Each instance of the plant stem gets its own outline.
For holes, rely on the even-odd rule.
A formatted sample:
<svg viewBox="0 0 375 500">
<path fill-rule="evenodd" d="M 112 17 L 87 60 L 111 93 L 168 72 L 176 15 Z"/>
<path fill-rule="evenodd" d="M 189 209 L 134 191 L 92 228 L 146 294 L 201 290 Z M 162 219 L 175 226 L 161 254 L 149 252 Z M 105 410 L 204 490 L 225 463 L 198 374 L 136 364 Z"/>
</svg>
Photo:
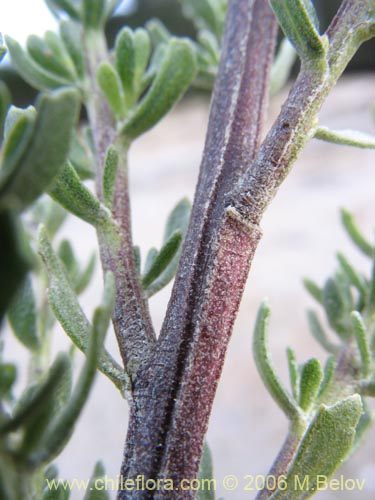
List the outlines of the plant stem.
<svg viewBox="0 0 375 500">
<path fill-rule="evenodd" d="M 147 478 L 166 477 L 177 481 L 197 477 L 203 441 L 218 380 L 220 376 L 228 343 L 253 254 L 260 237 L 259 227 L 245 224 L 230 211 L 225 211 L 224 196 L 240 177 L 254 156 L 259 143 L 268 94 L 267 89 L 276 35 L 276 22 L 266 0 L 233 0 L 229 6 L 220 67 L 212 103 L 208 133 L 191 221 L 166 317 L 155 354 L 147 369 L 140 371 L 134 385 L 135 406 L 131 418 L 122 470 L 123 477 L 135 478 L 140 472 Z M 191 491 L 162 492 L 140 491 L 135 492 L 119 492 L 119 498 L 194 498 Z"/>
<path fill-rule="evenodd" d="M 102 201 L 102 182 L 105 157 L 107 149 L 111 144 L 115 144 L 120 156 L 120 165 L 117 176 L 112 213 L 113 223 L 97 229 L 101 258 L 104 272 L 112 271 L 116 280 L 116 298 L 113 319 L 113 323 L 125 369 L 132 378 L 142 361 L 150 356 L 156 341 L 147 304 L 143 297 L 137 273 L 133 250 L 127 164 L 128 145 L 118 139 L 114 121 L 97 84 L 96 75 L 96 69 L 99 63 L 108 58 L 104 36 L 101 32 L 89 30 L 85 33 L 85 43 L 86 61 L 90 85 L 87 94 L 87 106 L 90 124 L 92 128 L 96 152 L 96 188 L 98 196 Z"/>
</svg>

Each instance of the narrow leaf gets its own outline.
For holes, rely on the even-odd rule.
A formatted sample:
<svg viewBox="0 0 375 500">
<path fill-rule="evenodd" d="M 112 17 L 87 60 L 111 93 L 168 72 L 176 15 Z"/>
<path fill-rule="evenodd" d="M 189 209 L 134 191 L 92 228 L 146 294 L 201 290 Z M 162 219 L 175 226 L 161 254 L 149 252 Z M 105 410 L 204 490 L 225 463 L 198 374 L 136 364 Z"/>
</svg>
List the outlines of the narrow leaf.
<svg viewBox="0 0 375 500">
<path fill-rule="evenodd" d="M 45 264 L 48 274 L 50 282 L 48 290 L 48 299 L 52 309 L 56 317 L 65 331 L 72 341 L 82 352 L 86 352 L 91 332 L 91 326 L 80 305 L 63 265 L 54 252 L 47 236 L 45 229 L 42 227 L 39 232 L 39 252 Z M 117 387 L 121 390 L 128 387 L 128 379 L 127 375 L 111 356 L 108 352 L 104 350 L 99 363 L 99 369 L 112 380 Z"/>
<path fill-rule="evenodd" d="M 27 276 L 21 288 L 20 288 L 12 302 L 8 312 L 8 318 L 15 335 L 22 344 L 32 351 L 38 350 L 40 346 L 40 340 L 38 336 L 37 329 L 36 307 L 34 294 L 30 276 Z"/>
<path fill-rule="evenodd" d="M 346 321 L 346 317 L 347 313 L 344 299 L 337 281 L 331 278 L 326 281 L 323 292 L 324 307 L 330 325 L 338 334 L 344 338 L 347 338 L 351 335 L 347 328 Z"/>
<path fill-rule="evenodd" d="M 119 33 L 116 38 L 115 47 L 115 61 L 117 72 L 120 78 L 124 91 L 124 95 L 127 109 L 131 108 L 135 103 L 135 90 L 134 85 L 136 66 L 136 57 L 134 43 L 134 35 L 131 29 L 125 26 Z"/>
<path fill-rule="evenodd" d="M 43 90 L 54 89 L 70 85 L 70 80 L 65 78 L 60 77 L 42 68 L 32 60 L 22 48 L 20 44 L 7 35 L 6 37 L 6 43 L 13 63 L 18 72 L 24 80 L 32 86 L 39 90 Z"/>
<path fill-rule="evenodd" d="M 98 226 L 108 220 L 109 216 L 109 212 L 100 202 L 92 192 L 83 184 L 78 175 L 70 163 L 66 163 L 61 170 L 55 179 L 52 185 L 48 190 L 48 194 L 57 202 L 61 204 L 65 209 L 94 226 Z"/>
<path fill-rule="evenodd" d="M 321 400 L 324 396 L 327 390 L 329 389 L 330 383 L 334 375 L 337 364 L 337 360 L 334 356 L 330 356 L 327 361 L 324 370 L 324 375 L 319 391 L 318 396 Z"/>
<path fill-rule="evenodd" d="M 96 258 L 95 252 L 90 257 L 86 266 L 81 273 L 78 274 L 74 283 L 75 292 L 79 295 L 86 289 L 90 282 L 93 276 L 95 270 Z"/>
<path fill-rule="evenodd" d="M 315 132 L 314 137 L 317 139 L 341 145 L 345 145 L 350 146 L 367 149 L 375 149 L 375 137 L 371 135 L 361 132 L 353 130 L 331 130 L 326 127 L 318 127 Z"/>
<path fill-rule="evenodd" d="M 292 393 L 295 400 L 298 401 L 300 397 L 300 382 L 299 369 L 294 350 L 288 347 L 287 351 L 287 355 L 289 371 L 290 383 L 291 383 Z"/>
<path fill-rule="evenodd" d="M 299 410 L 296 402 L 292 399 L 283 386 L 276 373 L 268 350 L 267 341 L 267 335 L 270 312 L 270 307 L 264 301 L 259 310 L 254 331 L 253 344 L 253 354 L 258 371 L 266 387 L 273 398 L 290 420 L 295 420 L 299 415 Z"/>
<path fill-rule="evenodd" d="M 311 279 L 305 278 L 303 281 L 305 288 L 310 294 L 313 298 L 321 304 L 323 304 L 323 292 L 319 286 L 313 281 Z"/>
<path fill-rule="evenodd" d="M 53 13 L 57 10 L 61 10 L 65 12 L 70 17 L 73 19 L 79 20 L 80 19 L 80 15 L 78 10 L 76 4 L 75 0 L 46 0 L 47 5 L 50 7 Z"/>
<path fill-rule="evenodd" d="M 315 357 L 306 363 L 303 367 L 301 375 L 300 386 L 300 394 L 299 403 L 301 408 L 306 412 L 311 408 L 315 401 L 323 378 L 323 373 L 321 365 L 319 361 Z"/>
<path fill-rule="evenodd" d="M 145 97 L 139 104 L 130 118 L 126 121 L 122 131 L 129 139 L 134 139 L 154 126 L 176 103 L 182 96 L 188 88 L 195 76 L 196 72 L 196 64 L 193 49 L 188 41 L 175 39 L 171 39 L 164 58 L 157 75 Z"/>
<path fill-rule="evenodd" d="M 172 234 L 168 240 L 164 245 L 158 254 L 147 273 L 142 279 L 142 287 L 146 289 L 160 276 L 170 263 L 176 254 L 181 244 L 182 240 L 182 235 L 181 231 L 177 230 Z"/>
<path fill-rule="evenodd" d="M 87 144 L 83 144 L 83 142 L 80 138 L 75 131 L 71 139 L 71 145 L 69 153 L 69 160 L 79 176 L 81 180 L 94 179 L 95 175 L 93 168 L 94 159 L 93 158 Z"/>
<path fill-rule="evenodd" d="M 119 165 L 119 155 L 117 149 L 111 145 L 108 149 L 106 153 L 104 168 L 103 179 L 103 197 L 105 206 L 111 209 L 113 205 L 115 186 L 116 179 Z"/>
<path fill-rule="evenodd" d="M 333 354 L 337 354 L 340 348 L 336 345 L 329 341 L 327 335 L 322 326 L 316 313 L 310 310 L 307 314 L 309 326 L 311 333 L 317 342 L 328 352 Z"/>
<path fill-rule="evenodd" d="M 361 368 L 362 374 L 366 377 L 370 374 L 371 364 L 371 355 L 369 341 L 369 334 L 367 330 L 366 326 L 360 313 L 356 311 L 352 311 L 351 316 L 352 326 L 357 343 L 362 364 Z"/>
<path fill-rule="evenodd" d="M 16 109 L 12 106 L 9 111 L 7 119 L 5 123 L 5 141 L 2 154 L 2 169 L 0 172 L 0 189 L 5 185 L 8 180 L 13 174 L 28 145 L 31 140 L 34 128 L 36 117 L 35 111 L 32 109 L 20 110 Z"/>
<path fill-rule="evenodd" d="M 343 254 L 339 252 L 337 255 L 337 258 L 343 270 L 350 281 L 357 289 L 362 295 L 366 295 L 367 291 L 366 283 L 362 276 L 358 273 Z"/>
<path fill-rule="evenodd" d="M 197 500 L 215 500 L 215 488 L 211 487 L 213 478 L 213 465 L 211 452 L 206 440 L 203 445 L 203 450 L 198 476 L 198 480 L 201 487 L 198 491 L 197 496 Z"/>
<path fill-rule="evenodd" d="M 271 5 L 283 31 L 295 48 L 302 60 L 307 61 L 313 61 L 317 59 L 325 59 L 326 47 L 322 37 L 319 34 L 316 24 L 317 17 L 312 3 L 308 0 L 270 0 Z"/>
<path fill-rule="evenodd" d="M 144 276 L 145 275 L 148 273 L 158 254 L 158 250 L 157 249 L 153 247 L 148 252 L 146 257 L 145 264 L 143 272 Z"/>
<path fill-rule="evenodd" d="M 275 500 L 298 500 L 312 496 L 316 491 L 319 478 L 325 481 L 333 474 L 350 452 L 355 438 L 356 428 L 362 412 L 362 403 L 359 395 L 355 395 L 343 400 L 333 406 L 326 407 L 322 405 L 316 417 L 306 432 L 286 479 L 287 488 L 282 491 L 278 490 L 271 498 Z M 310 478 L 306 490 L 301 491 L 300 482 L 306 477 Z"/>
<path fill-rule="evenodd" d="M 18 220 L 12 214 L 7 211 L 0 211 L 0 232 L 1 236 L 0 255 L 0 274 L 2 282 L 7 284 L 0 287 L 0 321 L 1 321 L 18 288 L 20 287 L 27 272 L 30 266 L 30 263 L 22 241 L 23 237 Z"/>
<path fill-rule="evenodd" d="M 31 420 L 35 421 L 36 418 L 44 411 L 44 407 L 47 406 L 47 403 L 53 395 L 54 388 L 57 386 L 61 378 L 69 366 L 69 359 L 64 355 L 59 355 L 51 367 L 45 380 L 36 387 L 31 396 L 24 404 L 18 406 L 10 419 L 4 423 L 0 424 L 0 435 L 10 432 L 12 432 L 27 424 Z"/>
<path fill-rule="evenodd" d="M 27 40 L 27 49 L 29 54 L 35 62 L 47 71 L 57 75 L 58 76 L 73 82 L 75 77 L 74 70 L 73 73 L 68 61 L 65 65 L 59 60 L 51 49 L 44 40 L 35 35 L 30 35 Z"/>
<path fill-rule="evenodd" d="M 83 56 L 82 51 L 82 44 L 80 34 L 81 30 L 79 24 L 74 21 L 70 20 L 62 20 L 59 25 L 60 35 L 71 58 L 75 66 L 77 73 L 81 78 L 84 76 L 85 68 Z"/>
<path fill-rule="evenodd" d="M 370 244 L 360 231 L 352 214 L 343 208 L 341 211 L 341 220 L 349 236 L 355 245 L 366 255 L 371 258 L 375 258 L 375 250 L 374 246 Z"/>
<path fill-rule="evenodd" d="M 108 492 L 101 487 L 104 483 L 104 479 L 106 475 L 104 467 L 102 463 L 98 462 L 95 466 L 93 473 L 91 477 L 89 487 L 88 487 L 83 500 L 110 500 Z M 99 480 L 103 480 L 103 484 L 101 481 Z M 97 487 L 100 485 L 100 488 Z"/>
<path fill-rule="evenodd" d="M 17 371 L 15 365 L 7 363 L 0 363 L 0 400 L 4 398 L 9 394 L 12 387 L 17 377 Z"/>
<path fill-rule="evenodd" d="M 86 355 L 86 361 L 80 373 L 78 381 L 70 399 L 48 426 L 40 443 L 38 448 L 30 458 L 30 462 L 35 466 L 51 461 L 64 447 L 73 432 L 76 423 L 86 402 L 92 386 L 96 372 L 96 368 L 108 326 L 110 316 L 107 307 L 111 306 L 106 303 L 113 300 L 113 277 L 111 277 L 112 283 L 104 288 L 109 295 L 109 288 L 111 288 L 111 297 L 105 297 L 105 306 L 96 309 L 94 316 L 91 336 Z"/>
<path fill-rule="evenodd" d="M 24 153 L 17 163 L 17 168 L 13 168 L 12 173 L 8 176 L 5 184 L 0 188 L 0 195 L 2 199 L 2 204 L 6 204 L 20 210 L 33 202 L 51 183 L 62 167 L 69 151 L 71 131 L 77 117 L 78 109 L 78 97 L 76 92 L 72 90 L 61 90 L 61 91 L 46 95 L 42 95 L 37 104 L 37 116 L 33 131 L 32 137 Z"/>
<path fill-rule="evenodd" d="M 191 209 L 191 204 L 185 197 L 177 204 L 168 217 L 164 233 L 164 242 L 165 244 L 175 231 L 180 231 L 185 236 L 189 222 Z M 176 273 L 182 249 L 182 244 L 177 253 L 165 270 L 149 287 L 146 292 L 146 296 L 150 297 L 166 286 L 173 278 Z M 150 263 L 151 261 L 152 255 L 150 255 Z"/>
<path fill-rule="evenodd" d="M 0 82 L 0 142 L 1 142 L 3 135 L 5 117 L 11 104 L 11 95 L 5 83 L 1 81 Z"/>
<path fill-rule="evenodd" d="M 151 41 L 148 32 L 142 28 L 138 28 L 134 34 L 135 67 L 134 70 L 134 87 L 137 98 L 141 92 L 141 84 L 143 76 L 145 72 L 150 59 L 151 49 Z"/>
<path fill-rule="evenodd" d="M 117 74 L 113 67 L 107 62 L 102 62 L 97 69 L 97 78 L 99 86 L 105 97 L 113 115 L 120 119 L 124 117 L 125 111 L 124 97 L 122 94 L 122 90 L 120 86 L 120 82 Z"/>
</svg>

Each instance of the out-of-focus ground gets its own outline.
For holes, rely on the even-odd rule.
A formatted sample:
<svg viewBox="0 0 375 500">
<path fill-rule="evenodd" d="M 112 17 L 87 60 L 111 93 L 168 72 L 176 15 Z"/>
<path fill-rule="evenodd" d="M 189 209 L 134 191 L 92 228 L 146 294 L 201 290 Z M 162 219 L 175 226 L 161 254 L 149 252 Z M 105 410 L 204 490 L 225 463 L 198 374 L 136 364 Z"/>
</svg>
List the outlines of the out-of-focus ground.
<svg viewBox="0 0 375 500">
<path fill-rule="evenodd" d="M 270 329 L 270 341 L 274 362 L 284 381 L 288 384 L 285 350 L 289 345 L 294 347 L 301 362 L 313 356 L 324 360 L 326 356 L 308 333 L 305 309 L 315 306 L 302 287 L 301 278 L 306 275 L 321 283 L 335 267 L 335 251 L 343 250 L 351 260 L 368 269 L 369 265 L 350 244 L 339 222 L 339 207 L 346 207 L 353 212 L 364 231 L 373 238 L 375 223 L 375 152 L 328 144 L 314 140 L 306 148 L 266 214 L 262 223 L 264 235 L 256 254 L 229 350 L 210 422 L 208 440 L 213 453 L 218 497 L 223 496 L 227 500 L 239 500 L 255 498 L 254 492 L 243 490 L 248 481 L 245 476 L 266 474 L 282 443 L 287 429 L 286 419 L 264 388 L 255 368 L 251 352 L 251 335 L 257 309 L 263 298 L 268 297 L 273 310 Z M 192 200 L 203 145 L 208 116 L 208 103 L 202 99 L 189 99 L 166 118 L 157 128 L 140 139 L 131 150 L 130 169 L 135 243 L 140 245 L 144 256 L 150 246 L 160 246 L 164 222 L 169 211 L 180 198 L 187 195 Z M 127 420 L 127 406 L 104 376 L 99 375 L 93 393 L 68 447 L 58 460 L 61 477 L 87 479 L 97 459 L 102 458 L 109 476 L 115 479 L 119 471 Z M 374 74 L 343 78 L 321 111 L 321 123 L 336 128 L 350 128 L 375 133 L 370 108 L 375 102 Z M 318 500 L 367 500 L 375 497 L 375 432 L 374 428 L 362 448 L 340 471 L 346 478 L 365 479 L 364 491 L 326 491 L 315 495 Z M 87 256 L 95 243 L 95 235 L 86 224 L 70 220 L 62 231 L 73 237 L 78 255 Z M 150 302 L 156 329 L 160 327 L 170 291 L 170 286 Z M 96 284 L 84 295 L 82 303 L 87 310 L 92 310 L 98 300 L 101 288 L 99 272 Z M 236 491 L 225 491 L 222 485 L 223 477 L 234 473 L 240 482 Z M 270 112 L 271 119 L 276 116 L 285 94 L 272 101 Z M 83 498 L 84 492 L 72 491 L 72 500 Z M 112 338 L 106 342 L 115 353 L 116 345 Z M 23 359 L 21 350 L 15 345 L 17 355 Z"/>
</svg>

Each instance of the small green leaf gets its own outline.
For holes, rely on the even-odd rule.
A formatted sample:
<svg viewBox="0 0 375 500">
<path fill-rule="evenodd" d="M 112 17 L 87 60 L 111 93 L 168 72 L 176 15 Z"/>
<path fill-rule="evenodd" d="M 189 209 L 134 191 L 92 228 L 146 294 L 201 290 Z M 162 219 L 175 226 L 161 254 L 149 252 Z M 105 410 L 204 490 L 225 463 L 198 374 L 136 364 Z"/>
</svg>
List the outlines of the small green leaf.
<svg viewBox="0 0 375 500">
<path fill-rule="evenodd" d="M 140 247 L 138 246 L 133 246 L 133 252 L 135 264 L 136 272 L 137 272 L 137 276 L 140 276 L 141 270 L 141 254 Z"/>
<path fill-rule="evenodd" d="M 300 57 L 303 61 L 312 62 L 325 59 L 327 48 L 324 38 L 320 36 L 316 23 L 317 17 L 313 4 L 310 0 L 270 0 L 271 5 L 283 31 L 295 48 Z"/>
<path fill-rule="evenodd" d="M 186 233 L 188 226 L 190 218 L 191 208 L 191 203 L 187 198 L 183 198 L 182 200 L 178 202 L 168 217 L 165 228 L 163 240 L 165 244 L 175 231 L 180 230 L 184 234 Z"/>
<path fill-rule="evenodd" d="M 96 197 L 83 183 L 70 163 L 66 163 L 56 177 L 52 185 L 48 190 L 48 194 L 57 202 L 61 204 L 65 209 L 94 226 L 97 226 L 107 221 L 110 215 L 108 211 L 100 202 Z"/>
<path fill-rule="evenodd" d="M 102 488 L 103 487 L 98 488 L 99 485 L 104 484 L 104 479 L 106 475 L 104 467 L 101 462 L 97 462 L 94 469 L 93 473 L 91 477 L 89 487 L 88 487 L 83 500 L 110 500 L 108 492 Z M 102 482 L 98 480 L 103 480 L 103 484 Z"/>
<path fill-rule="evenodd" d="M 296 401 L 298 401 L 300 397 L 300 380 L 299 369 L 294 350 L 288 347 L 287 351 L 287 355 L 289 371 L 290 380 L 292 391 L 293 396 Z"/>
<path fill-rule="evenodd" d="M 270 394 L 289 419 L 293 421 L 299 417 L 300 411 L 294 399 L 286 391 L 276 373 L 268 350 L 267 341 L 267 335 L 270 312 L 270 308 L 266 302 L 263 302 L 259 310 L 254 330 L 253 345 L 253 354 L 258 371 L 264 383 Z"/>
<path fill-rule="evenodd" d="M 83 144 L 83 140 L 79 137 L 75 131 L 71 139 L 71 145 L 69 155 L 69 160 L 79 176 L 81 180 L 94 179 L 95 175 L 93 167 L 94 160 L 87 144 Z"/>
<path fill-rule="evenodd" d="M 363 442 L 364 438 L 366 437 L 367 433 L 371 428 L 374 422 L 374 413 L 364 399 L 362 399 L 363 411 L 360 419 L 356 429 L 356 434 L 354 443 L 352 449 L 351 454 L 355 453 L 359 447 Z"/>
<path fill-rule="evenodd" d="M 311 310 L 307 312 L 309 326 L 311 333 L 317 342 L 328 352 L 333 354 L 337 354 L 340 348 L 336 345 L 329 341 L 327 335 L 322 326 L 316 313 Z"/>
<path fill-rule="evenodd" d="M 303 281 L 305 288 L 315 300 L 316 300 L 321 304 L 323 304 L 323 292 L 319 286 L 313 281 L 311 279 L 305 278 Z"/>
<path fill-rule="evenodd" d="M 145 262 L 143 273 L 145 275 L 148 273 L 158 254 L 158 250 L 157 249 L 153 247 L 148 251 Z"/>
<path fill-rule="evenodd" d="M 9 306 L 17 290 L 21 285 L 26 274 L 30 266 L 30 263 L 26 251 L 24 250 L 23 235 L 18 220 L 12 214 L 7 211 L 0 211 L 1 256 L 0 263 L 0 274 L 3 284 L 0 288 L 0 322 L 5 312 Z"/>
<path fill-rule="evenodd" d="M 8 312 L 8 318 L 15 335 L 22 344 L 32 351 L 38 350 L 40 346 L 40 340 L 38 336 L 37 327 L 36 307 L 34 294 L 30 276 L 27 276 L 22 286 L 18 291 L 12 302 Z"/>
<path fill-rule="evenodd" d="M 75 425 L 88 398 L 95 376 L 98 362 L 103 345 L 104 339 L 110 322 L 114 301 L 114 279 L 112 274 L 108 273 L 106 277 L 102 305 L 95 310 L 92 325 L 92 330 L 86 356 L 86 360 L 82 369 L 70 400 L 66 403 L 59 413 L 49 424 L 37 449 L 29 460 L 34 466 L 38 466 L 42 463 L 50 461 L 63 449 L 74 430 Z"/>
<path fill-rule="evenodd" d="M 364 279 L 354 268 L 343 254 L 339 252 L 337 255 L 337 257 L 342 269 L 345 273 L 351 283 L 364 297 L 367 292 L 367 288 L 366 283 Z"/>
<path fill-rule="evenodd" d="M 105 21 L 105 0 L 82 0 L 82 19 L 83 23 L 86 28 L 95 29 L 101 28 Z"/>
<path fill-rule="evenodd" d="M 367 330 L 366 326 L 360 313 L 356 311 L 352 311 L 351 316 L 352 326 L 357 343 L 362 364 L 361 367 L 362 374 L 366 377 L 370 374 L 371 364 L 371 355 L 369 341 L 369 334 Z"/>
<path fill-rule="evenodd" d="M 166 53 L 155 79 L 146 95 L 139 104 L 124 125 L 122 131 L 129 139 L 134 139 L 154 126 L 176 103 L 182 96 L 188 88 L 195 76 L 196 72 L 196 64 L 193 49 L 189 42 L 185 40 L 171 39 L 168 46 Z"/>
<path fill-rule="evenodd" d="M 124 118 L 125 114 L 125 102 L 117 72 L 114 69 L 108 62 L 102 62 L 97 69 L 97 78 L 99 86 L 114 116 L 120 119 Z"/>
<path fill-rule="evenodd" d="M 69 54 L 71 59 L 75 66 L 78 75 L 83 79 L 85 72 L 85 67 L 83 55 L 82 50 L 82 45 L 80 33 L 81 33 L 80 25 L 74 21 L 70 20 L 62 20 L 59 25 L 60 35 Z"/>
<path fill-rule="evenodd" d="M 34 201 L 51 183 L 62 167 L 69 151 L 69 145 L 72 128 L 76 120 L 78 112 L 78 97 L 76 92 L 72 90 L 62 90 L 57 92 L 40 96 L 37 105 L 37 115 L 32 136 L 25 151 L 11 172 L 6 172 L 6 182 L 2 185 L 0 190 L 1 204 L 21 210 Z"/>
<path fill-rule="evenodd" d="M 66 57 L 64 59 L 56 57 L 56 55 L 49 45 L 42 39 L 34 35 L 30 35 L 27 40 L 27 49 L 29 54 L 36 63 L 47 71 L 73 82 L 75 78 L 75 69 L 70 59 Z"/>
<path fill-rule="evenodd" d="M 112 210 L 113 205 L 115 186 L 116 179 L 119 165 L 119 154 L 116 148 L 111 145 L 108 149 L 106 153 L 105 161 L 104 165 L 103 182 L 103 197 L 105 206 Z"/>
<path fill-rule="evenodd" d="M 205 29 L 214 33 L 219 37 L 221 36 L 223 28 L 225 12 L 226 12 L 226 2 L 214 0 L 185 0 L 182 2 L 183 11 L 186 17 L 190 18 L 196 25 L 199 30 Z"/>
<path fill-rule="evenodd" d="M 8 180 L 12 175 L 27 147 L 31 140 L 32 135 L 36 118 L 36 114 L 34 109 L 30 107 L 25 110 L 21 110 L 12 106 L 9 110 L 5 124 L 5 142 L 3 147 L 2 162 L 2 170 L 0 173 L 0 189 Z"/>
<path fill-rule="evenodd" d="M 166 27 L 159 19 L 155 18 L 156 19 L 152 19 L 146 23 L 146 27 L 153 45 L 155 48 L 161 44 L 167 44 L 172 36 Z"/>
<path fill-rule="evenodd" d="M 119 33 L 116 38 L 115 47 L 115 60 L 117 72 L 121 80 L 124 91 L 127 107 L 130 108 L 135 103 L 134 99 L 135 95 L 134 83 L 136 60 L 134 42 L 134 35 L 131 29 L 125 26 Z"/>
<path fill-rule="evenodd" d="M 355 245 L 366 255 L 371 258 L 375 258 L 375 247 L 368 242 L 359 229 L 353 216 L 351 213 L 344 209 L 341 209 L 341 220 L 349 236 Z"/>
<path fill-rule="evenodd" d="M 288 472 L 286 480 L 287 487 L 284 491 L 279 490 L 272 496 L 272 500 L 298 500 L 312 496 L 316 491 L 318 478 L 328 479 L 342 463 L 352 449 L 357 426 L 362 412 L 362 403 L 359 395 L 354 395 L 343 400 L 332 406 L 322 405 L 315 418 L 305 434 L 292 465 Z M 310 478 L 307 489 L 301 492 L 297 478 L 301 480 L 306 477 Z"/>
<path fill-rule="evenodd" d="M 320 126 L 316 130 L 314 136 L 317 139 L 341 145 L 345 145 L 350 146 L 367 149 L 375 149 L 375 137 L 371 135 L 361 132 L 353 130 L 330 130 L 329 128 Z"/>
<path fill-rule="evenodd" d="M 191 209 L 191 204 L 185 197 L 177 204 L 168 217 L 164 233 L 163 241 L 165 244 L 175 231 L 180 231 L 185 236 L 189 222 Z M 182 245 L 181 244 L 177 253 L 165 270 L 148 288 L 146 291 L 146 296 L 151 297 L 168 284 L 173 278 L 177 270 L 178 265 L 181 253 Z M 149 256 L 149 264 L 154 261 L 155 252 L 151 252 Z M 146 264 L 144 274 L 146 274 L 149 270 L 148 264 L 146 259 Z"/>
<path fill-rule="evenodd" d="M 324 370 L 324 375 L 319 391 L 318 396 L 321 400 L 325 395 L 326 391 L 329 389 L 330 383 L 333 378 L 337 364 L 337 360 L 334 356 L 330 356 L 327 361 Z"/>
<path fill-rule="evenodd" d="M 0 143 L 3 137 L 4 123 L 4 122 L 9 108 L 11 104 L 11 95 L 8 89 L 8 88 L 4 82 L 0 81 Z"/>
<path fill-rule="evenodd" d="M 321 365 L 319 361 L 315 357 L 306 363 L 303 367 L 301 375 L 300 384 L 300 395 L 299 402 L 300 406 L 305 412 L 309 411 L 311 407 L 314 403 L 316 399 L 323 377 L 323 373 Z"/>
<path fill-rule="evenodd" d="M 73 19 L 79 20 L 80 19 L 80 15 L 75 0 L 46 0 L 46 2 L 49 7 L 52 11 L 52 13 L 57 13 L 55 12 L 61 10 L 64 11 L 70 17 Z"/>
<path fill-rule="evenodd" d="M 162 274 L 171 262 L 174 257 L 179 249 L 183 238 L 181 230 L 176 230 L 170 237 L 161 249 L 151 266 L 147 273 L 143 276 L 142 281 L 142 287 L 146 289 Z"/>
<path fill-rule="evenodd" d="M 24 402 L 20 402 L 10 419 L 0 425 L 0 435 L 15 431 L 21 427 L 26 425 L 31 422 L 35 422 L 45 410 L 48 405 L 48 403 L 54 396 L 54 389 L 59 383 L 64 374 L 69 368 L 70 361 L 68 357 L 64 355 L 59 355 L 53 364 L 44 380 L 39 384 L 35 386 L 32 392 L 30 392 L 27 398 Z"/>
<path fill-rule="evenodd" d="M 51 307 L 56 317 L 65 331 L 72 341 L 82 352 L 86 352 L 91 332 L 91 326 L 79 303 L 72 285 L 68 277 L 65 269 L 62 263 L 54 252 L 47 236 L 45 229 L 41 227 L 39 233 L 39 252 L 45 264 L 50 281 L 48 291 L 48 299 Z M 99 369 L 112 380 L 115 385 L 121 390 L 128 387 L 128 376 L 105 349 L 99 362 Z"/>
<path fill-rule="evenodd" d="M 145 29 L 139 28 L 134 32 L 134 43 L 135 58 L 134 79 L 134 88 L 138 97 L 140 93 L 142 79 L 148 65 L 150 59 L 151 51 L 151 41 L 148 33 Z"/>
<path fill-rule="evenodd" d="M 17 371 L 15 365 L 8 363 L 0 363 L 0 400 L 8 395 L 17 377 Z"/>
<path fill-rule="evenodd" d="M 206 441 L 205 441 L 203 445 L 203 450 L 200 465 L 198 476 L 198 480 L 201 487 L 198 491 L 197 496 L 197 500 L 215 500 L 215 490 L 213 487 L 209 487 L 212 485 L 211 480 L 213 480 L 213 468 L 212 457 L 210 449 Z"/>
<path fill-rule="evenodd" d="M 70 85 L 71 83 L 69 79 L 63 78 L 44 69 L 34 62 L 22 48 L 20 44 L 7 35 L 6 37 L 6 41 L 11 58 L 14 65 L 18 72 L 24 80 L 32 86 L 39 90 L 43 90 L 54 89 Z"/>
<path fill-rule="evenodd" d="M 323 294 L 324 306 L 330 326 L 341 336 L 345 339 L 349 338 L 350 334 L 346 325 L 347 313 L 346 306 L 343 294 L 338 283 L 335 279 L 329 278 L 326 282 L 324 287 Z"/>
</svg>

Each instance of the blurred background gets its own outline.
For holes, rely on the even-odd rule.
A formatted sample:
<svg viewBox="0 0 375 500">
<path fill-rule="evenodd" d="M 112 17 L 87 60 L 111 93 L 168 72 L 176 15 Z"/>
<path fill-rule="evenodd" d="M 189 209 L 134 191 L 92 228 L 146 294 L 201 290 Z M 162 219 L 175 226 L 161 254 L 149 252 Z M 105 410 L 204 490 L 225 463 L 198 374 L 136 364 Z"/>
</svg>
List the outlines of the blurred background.
<svg viewBox="0 0 375 500">
<path fill-rule="evenodd" d="M 240 500 L 256 496 L 242 489 L 246 482 L 244 475 L 266 474 L 286 435 L 287 422 L 264 388 L 255 368 L 251 352 L 251 336 L 258 305 L 267 296 L 273 310 L 270 328 L 270 345 L 276 367 L 287 385 L 286 346 L 294 346 L 301 362 L 313 356 L 325 360 L 325 354 L 309 335 L 305 310 L 315 306 L 303 289 L 302 278 L 307 275 L 321 284 L 336 266 L 335 251 L 341 250 L 368 273 L 368 264 L 350 244 L 339 223 L 339 208 L 344 207 L 352 211 L 369 238 L 373 238 L 375 223 L 375 152 L 328 144 L 313 140 L 306 148 L 266 214 L 262 224 L 264 235 L 257 251 L 227 357 L 209 427 L 208 441 L 212 449 L 219 496 L 229 500 Z M 160 246 L 164 222 L 171 208 L 185 195 L 192 200 L 203 147 L 209 111 L 209 95 L 202 93 L 192 93 L 158 126 L 135 143 L 131 151 L 130 169 L 134 238 L 142 250 L 143 258 L 150 246 Z M 98 375 L 93 393 L 69 445 L 59 459 L 60 477 L 88 479 L 97 459 L 103 459 L 109 477 L 117 478 L 127 423 L 127 406 L 103 375 Z M 360 50 L 350 67 L 330 96 L 320 115 L 321 124 L 335 128 L 351 128 L 374 134 L 375 74 L 375 42 L 371 41 Z M 193 27 L 181 15 L 177 0 L 140 0 L 136 2 L 124 2 L 108 29 L 109 41 L 124 23 L 139 26 L 151 17 L 160 17 L 173 33 L 194 35 Z M 54 29 L 55 23 L 40 0 L 14 0 L 3 7 L 1 31 L 23 41 L 29 33 Z M 322 500 L 367 500 L 375 497 L 375 432 L 373 428 L 364 445 L 340 471 L 346 478 L 365 479 L 364 491 L 320 492 L 315 498 Z M 79 258 L 86 259 L 95 246 L 95 234 L 87 224 L 70 218 L 61 231 L 60 239 L 69 235 Z M 33 92 L 7 68 L 2 67 L 0 76 L 10 84 L 15 103 L 22 105 L 33 99 Z M 156 330 L 160 328 L 170 291 L 170 286 L 150 301 Z M 98 269 L 94 285 L 83 296 L 82 303 L 85 310 L 91 312 L 100 295 L 100 273 Z M 326 27 L 340 1 L 315 1 L 321 17 L 322 25 Z M 26 362 L 25 352 L 13 339 L 8 346 L 7 355 L 10 361 Z M 287 94 L 287 89 L 271 100 L 268 127 L 272 124 Z M 241 487 L 229 493 L 221 487 L 222 478 L 229 474 L 237 474 Z M 55 337 L 57 351 L 69 344 L 58 327 Z M 108 347 L 118 358 L 114 336 L 109 334 Z M 82 492 L 72 491 L 72 500 L 84 498 Z"/>
</svg>

